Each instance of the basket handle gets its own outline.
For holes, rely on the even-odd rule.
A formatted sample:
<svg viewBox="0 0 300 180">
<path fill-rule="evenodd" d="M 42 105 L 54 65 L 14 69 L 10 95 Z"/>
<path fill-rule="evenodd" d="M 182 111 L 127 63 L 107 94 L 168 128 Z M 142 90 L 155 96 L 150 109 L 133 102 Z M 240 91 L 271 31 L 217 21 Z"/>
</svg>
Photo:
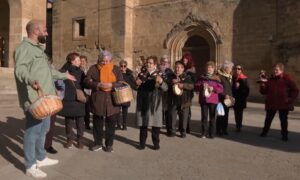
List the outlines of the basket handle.
<svg viewBox="0 0 300 180">
<path fill-rule="evenodd" d="M 43 90 L 40 88 L 38 88 L 37 91 L 39 97 L 43 97 L 44 95 Z"/>
<path fill-rule="evenodd" d="M 130 86 L 127 82 L 123 81 L 119 81 L 119 82 L 124 84 L 130 87 Z"/>
</svg>

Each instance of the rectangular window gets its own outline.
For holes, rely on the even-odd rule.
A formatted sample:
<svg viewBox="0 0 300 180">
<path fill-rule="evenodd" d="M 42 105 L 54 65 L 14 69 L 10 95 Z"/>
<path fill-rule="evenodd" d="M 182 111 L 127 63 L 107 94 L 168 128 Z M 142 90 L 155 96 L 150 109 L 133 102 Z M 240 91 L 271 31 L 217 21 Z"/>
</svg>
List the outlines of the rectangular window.
<svg viewBox="0 0 300 180">
<path fill-rule="evenodd" d="M 85 37 L 86 35 L 85 22 L 85 18 L 74 18 L 73 21 L 73 39 L 80 39 Z"/>
</svg>

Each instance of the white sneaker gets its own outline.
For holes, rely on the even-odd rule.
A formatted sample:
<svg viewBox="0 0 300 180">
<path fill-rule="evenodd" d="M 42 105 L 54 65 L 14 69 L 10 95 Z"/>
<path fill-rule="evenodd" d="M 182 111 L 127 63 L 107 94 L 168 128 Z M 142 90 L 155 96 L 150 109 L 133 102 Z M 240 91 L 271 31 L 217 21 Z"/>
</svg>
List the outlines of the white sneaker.
<svg viewBox="0 0 300 180">
<path fill-rule="evenodd" d="M 45 159 L 41 161 L 37 160 L 37 167 L 51 166 L 52 165 L 58 164 L 59 160 L 53 159 L 51 159 L 47 157 Z"/>
<path fill-rule="evenodd" d="M 39 169 L 37 166 L 37 164 L 32 165 L 29 169 L 26 169 L 26 175 L 34 178 L 46 178 L 47 176 L 47 174 Z"/>
</svg>

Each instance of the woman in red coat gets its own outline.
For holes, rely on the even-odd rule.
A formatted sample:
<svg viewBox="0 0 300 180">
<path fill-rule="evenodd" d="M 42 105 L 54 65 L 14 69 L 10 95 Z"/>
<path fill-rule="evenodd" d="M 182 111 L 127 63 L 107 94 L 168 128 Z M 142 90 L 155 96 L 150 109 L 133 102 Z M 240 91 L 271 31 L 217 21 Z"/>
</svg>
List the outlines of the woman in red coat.
<svg viewBox="0 0 300 180">
<path fill-rule="evenodd" d="M 265 120 L 265 124 L 262 132 L 260 137 L 265 137 L 269 130 L 273 119 L 275 115 L 277 110 L 279 111 L 279 118 L 281 122 L 281 132 L 283 141 L 288 141 L 288 112 L 293 110 L 293 105 L 298 95 L 299 91 L 294 80 L 288 74 L 284 73 L 284 66 L 281 62 L 274 65 L 274 71 L 272 76 L 266 81 L 262 79 L 260 86 L 260 92 L 266 96 L 265 101 L 266 116 Z"/>
</svg>

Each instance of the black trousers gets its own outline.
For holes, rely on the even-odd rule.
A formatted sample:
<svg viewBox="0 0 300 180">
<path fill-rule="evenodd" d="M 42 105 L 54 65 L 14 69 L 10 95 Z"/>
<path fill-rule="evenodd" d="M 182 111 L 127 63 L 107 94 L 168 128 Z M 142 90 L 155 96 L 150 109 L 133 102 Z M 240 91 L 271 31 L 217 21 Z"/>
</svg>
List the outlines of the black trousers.
<svg viewBox="0 0 300 180">
<path fill-rule="evenodd" d="M 283 137 L 287 137 L 288 133 L 288 115 L 289 111 L 287 110 L 279 110 L 279 117 L 281 124 L 281 133 Z M 271 126 L 272 120 L 273 120 L 276 113 L 276 110 L 267 110 L 266 112 L 266 116 L 263 131 L 264 134 L 267 134 Z"/>
<path fill-rule="evenodd" d="M 243 115 L 244 108 L 236 107 L 234 107 L 235 120 L 236 124 L 236 128 L 239 129 L 242 127 Z"/>
<path fill-rule="evenodd" d="M 160 131 L 160 127 L 152 127 L 152 137 L 153 145 L 155 146 L 159 146 L 160 139 L 159 138 Z M 140 144 L 141 146 L 145 146 L 147 137 L 148 136 L 147 129 L 148 129 L 147 126 L 141 126 L 140 129 Z"/>
<path fill-rule="evenodd" d="M 68 141 L 73 140 L 82 141 L 83 136 L 84 132 L 84 117 L 65 117 L 66 136 L 67 136 Z M 76 137 L 73 131 L 74 123 L 76 124 L 77 134 L 77 136 Z"/>
<path fill-rule="evenodd" d="M 123 127 L 126 127 L 127 125 L 128 108 L 130 107 L 126 106 L 121 106 L 122 114 L 122 119 L 121 116 L 121 112 L 117 122 L 117 126 L 120 127 L 122 123 Z"/>
<path fill-rule="evenodd" d="M 186 133 L 187 126 L 188 120 L 189 111 L 189 107 L 183 108 L 182 110 L 181 106 L 173 105 L 171 111 L 171 118 L 169 122 L 170 123 L 171 131 L 172 133 L 176 133 L 176 129 L 177 115 L 178 113 L 179 121 L 179 131 L 182 133 Z"/>
<path fill-rule="evenodd" d="M 103 145 L 102 141 L 104 133 L 104 120 L 105 122 L 105 146 L 112 146 L 115 134 L 115 126 L 116 122 L 119 117 L 119 113 L 111 116 L 106 117 L 102 116 L 93 115 L 93 135 L 95 143 L 95 145 Z"/>
<path fill-rule="evenodd" d="M 208 135 L 212 137 L 214 136 L 214 132 L 216 119 L 216 104 L 208 104 L 204 103 L 206 104 L 201 104 L 201 108 L 202 120 L 201 122 L 202 126 L 202 135 L 206 136 Z"/>
<path fill-rule="evenodd" d="M 163 110 L 162 114 L 163 112 L 163 124 L 165 125 L 167 132 L 171 132 L 170 122 L 169 122 L 171 118 L 170 117 L 170 112 L 169 107 L 167 110 Z"/>
<path fill-rule="evenodd" d="M 52 145 L 53 137 L 54 133 L 53 132 L 55 127 L 56 115 L 53 115 L 52 117 L 51 115 L 50 128 L 47 134 L 46 133 L 45 146 L 43 147 L 47 148 L 50 148 Z"/>
<path fill-rule="evenodd" d="M 186 132 L 189 133 L 190 133 L 190 128 L 191 114 L 191 107 L 189 107 L 189 111 L 187 121 L 187 125 Z"/>
<path fill-rule="evenodd" d="M 221 134 L 227 134 L 228 120 L 229 112 L 229 108 L 223 104 L 225 115 L 223 116 L 218 116 L 216 122 L 216 128 L 217 134 L 223 135 Z"/>
<path fill-rule="evenodd" d="M 88 100 L 85 105 L 85 114 L 86 114 L 84 118 L 85 126 L 88 127 L 90 126 L 90 105 L 89 107 L 90 101 L 89 103 L 90 99 L 90 96 L 88 96 L 87 99 Z"/>
</svg>

